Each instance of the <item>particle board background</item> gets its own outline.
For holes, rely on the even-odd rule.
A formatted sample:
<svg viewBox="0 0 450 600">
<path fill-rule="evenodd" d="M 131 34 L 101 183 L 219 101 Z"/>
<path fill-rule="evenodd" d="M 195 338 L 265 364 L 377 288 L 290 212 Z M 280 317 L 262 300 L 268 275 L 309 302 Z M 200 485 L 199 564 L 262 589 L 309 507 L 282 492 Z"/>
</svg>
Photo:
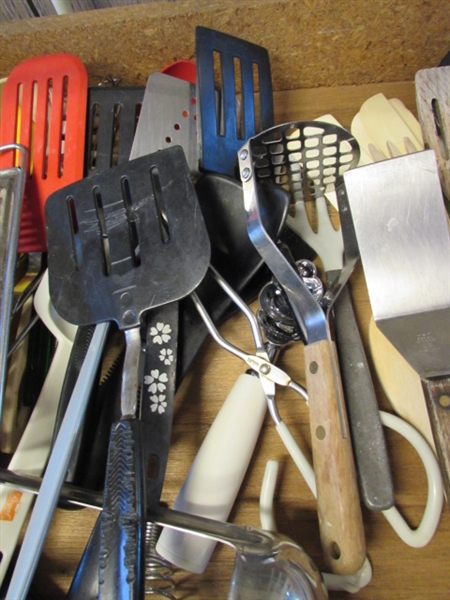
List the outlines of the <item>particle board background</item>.
<svg viewBox="0 0 450 600">
<path fill-rule="evenodd" d="M 4 23 L 0 27 L 0 76 L 6 76 L 15 65 L 29 56 L 62 51 L 74 53 L 86 64 L 92 84 L 109 75 L 121 78 L 123 84 L 145 84 L 148 74 L 179 58 L 188 59 L 194 56 L 194 31 L 196 25 L 208 26 L 265 46 L 270 53 L 274 90 L 281 90 L 413 80 L 415 72 L 422 68 L 436 66 L 450 49 L 450 0 L 263 0 L 179 0 L 175 1 L 161 0 L 157 2 Z"/>
</svg>

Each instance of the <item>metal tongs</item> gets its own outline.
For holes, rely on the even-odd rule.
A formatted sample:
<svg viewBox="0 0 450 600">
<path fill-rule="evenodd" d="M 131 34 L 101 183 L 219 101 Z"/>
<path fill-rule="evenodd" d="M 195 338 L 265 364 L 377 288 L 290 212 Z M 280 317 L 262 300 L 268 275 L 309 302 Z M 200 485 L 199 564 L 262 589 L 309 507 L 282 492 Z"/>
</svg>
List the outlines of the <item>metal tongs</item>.
<svg viewBox="0 0 450 600">
<path fill-rule="evenodd" d="M 274 422 L 279 435 L 312 492 L 316 496 L 316 484 L 314 472 L 310 464 L 299 447 L 295 439 L 279 413 L 276 402 L 276 385 L 290 387 L 308 402 L 308 395 L 307 390 L 271 361 L 265 346 L 257 318 L 250 308 L 211 265 L 210 272 L 222 288 L 230 297 L 245 315 L 251 327 L 256 349 L 254 354 L 247 353 L 223 338 L 220 334 L 206 310 L 195 292 L 190 295 L 212 337 L 221 347 L 242 360 L 253 370 L 258 374 L 267 402 L 269 412 Z"/>
<path fill-rule="evenodd" d="M 272 363 L 266 349 L 258 322 L 256 317 L 249 307 L 231 287 L 211 264 L 209 270 L 217 282 L 230 297 L 245 315 L 251 327 L 256 349 L 253 355 L 237 347 L 222 337 L 198 296 L 195 292 L 191 293 L 191 297 L 211 336 L 221 347 L 242 360 L 254 371 L 259 375 L 262 386 L 267 399 L 269 411 L 275 423 L 279 423 L 281 419 L 275 401 L 276 385 L 290 387 L 308 401 L 308 396 L 304 387 L 295 381 L 284 371 Z"/>
</svg>

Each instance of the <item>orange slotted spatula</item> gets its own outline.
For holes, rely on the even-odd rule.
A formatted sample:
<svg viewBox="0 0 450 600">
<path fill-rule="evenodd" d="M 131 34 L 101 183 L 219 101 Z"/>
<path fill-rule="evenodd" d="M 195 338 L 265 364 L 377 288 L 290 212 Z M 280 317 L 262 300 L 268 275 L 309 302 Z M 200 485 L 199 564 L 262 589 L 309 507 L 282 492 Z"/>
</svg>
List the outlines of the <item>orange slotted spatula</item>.
<svg viewBox="0 0 450 600">
<path fill-rule="evenodd" d="M 85 140 L 87 95 L 87 73 L 84 65 L 76 56 L 66 53 L 58 53 L 29 58 L 17 65 L 10 73 L 3 89 L 2 112 L 0 134 L 1 144 L 20 143 L 28 149 L 28 162 L 18 248 L 20 252 L 45 252 L 47 248 L 45 230 L 44 206 L 48 196 L 53 192 L 83 177 L 84 144 Z M 16 159 L 14 152 L 10 151 L 2 156 L 1 169 L 13 166 Z"/>
</svg>

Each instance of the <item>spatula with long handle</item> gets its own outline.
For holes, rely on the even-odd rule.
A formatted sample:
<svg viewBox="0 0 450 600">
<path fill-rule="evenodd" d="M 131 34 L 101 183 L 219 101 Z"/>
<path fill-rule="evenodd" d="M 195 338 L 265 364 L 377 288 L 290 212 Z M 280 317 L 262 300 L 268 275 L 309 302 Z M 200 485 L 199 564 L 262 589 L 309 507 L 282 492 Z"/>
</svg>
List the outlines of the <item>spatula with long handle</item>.
<svg viewBox="0 0 450 600">
<path fill-rule="evenodd" d="M 49 241 L 50 291 L 55 308 L 73 322 L 82 325 L 113 320 L 125 331 L 127 342 L 122 389 L 122 418 L 112 427 L 102 522 L 99 570 L 99 597 L 112 598 L 138 597 L 143 589 L 143 556 L 142 519 L 145 508 L 145 491 L 141 433 L 137 403 L 139 364 L 142 353 L 139 329 L 145 311 L 177 300 L 193 291 L 203 277 L 209 264 L 209 241 L 199 207 L 184 154 L 180 147 L 173 147 L 132 161 L 72 185 L 49 198 L 46 207 Z M 20 597 L 30 579 L 34 558 L 27 558 L 29 547 L 28 538 L 35 538 L 29 527 L 9 591 L 10 597 Z M 43 539 L 33 542 L 33 555 L 39 554 Z"/>
<path fill-rule="evenodd" d="M 421 377 L 436 448 L 448 496 L 450 489 L 450 242 L 450 238 L 435 154 L 431 149 L 357 168 L 343 175 L 359 246 L 373 314 L 377 326 L 418 373 Z"/>
</svg>

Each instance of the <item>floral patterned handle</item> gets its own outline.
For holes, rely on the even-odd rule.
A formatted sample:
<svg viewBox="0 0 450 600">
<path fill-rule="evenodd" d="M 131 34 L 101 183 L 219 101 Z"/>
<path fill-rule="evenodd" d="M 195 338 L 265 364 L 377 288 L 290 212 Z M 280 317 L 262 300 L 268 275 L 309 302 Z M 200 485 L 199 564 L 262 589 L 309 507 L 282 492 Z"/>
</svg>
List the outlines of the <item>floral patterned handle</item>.
<svg viewBox="0 0 450 600">
<path fill-rule="evenodd" d="M 141 400 L 141 419 L 143 430 L 144 458 L 145 469 L 147 474 L 146 480 L 147 506 L 153 506 L 158 505 L 163 485 L 170 444 L 173 415 L 173 404 L 176 386 L 177 347 L 178 335 L 179 303 L 174 302 L 149 311 L 146 318 L 145 328 L 146 340 L 145 338 L 146 349 Z"/>
</svg>

